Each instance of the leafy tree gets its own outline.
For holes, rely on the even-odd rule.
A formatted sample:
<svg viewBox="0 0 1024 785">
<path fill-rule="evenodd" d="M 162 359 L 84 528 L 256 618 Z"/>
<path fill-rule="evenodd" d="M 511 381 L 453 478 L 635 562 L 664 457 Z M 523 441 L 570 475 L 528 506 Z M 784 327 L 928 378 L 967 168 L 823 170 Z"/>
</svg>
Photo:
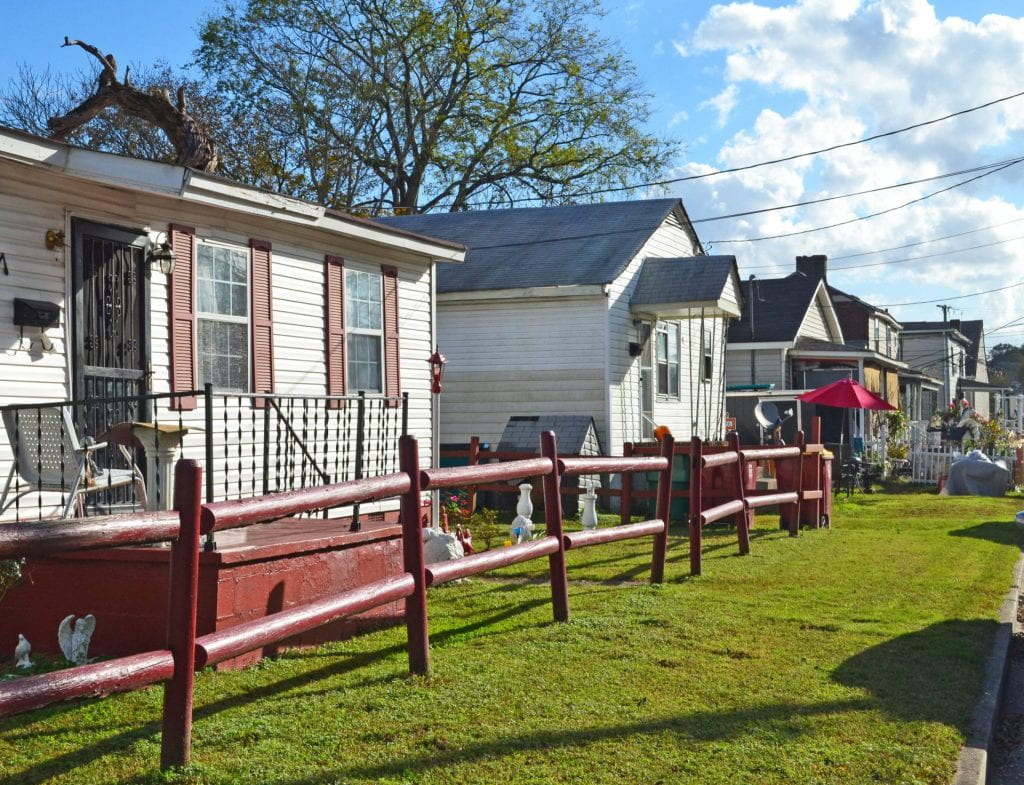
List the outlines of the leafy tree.
<svg viewBox="0 0 1024 785">
<path fill-rule="evenodd" d="M 508 205 L 525 196 L 558 203 L 591 198 L 594 189 L 643 181 L 659 173 L 675 150 L 672 144 L 639 131 L 648 114 L 647 97 L 638 88 L 632 67 L 616 45 L 598 35 L 592 24 L 599 9 L 590 0 L 306 0 L 250 0 L 204 22 L 197 63 L 216 83 L 234 118 L 248 114 L 275 144 L 267 154 L 301 162 L 288 189 L 301 196 L 356 209 L 462 210 L 472 206 Z"/>
<path fill-rule="evenodd" d="M 1003 343 L 994 345 L 989 354 L 988 365 L 989 371 L 994 380 L 1004 382 L 1024 382 L 1024 346 L 1018 347 L 1011 344 Z"/>
</svg>

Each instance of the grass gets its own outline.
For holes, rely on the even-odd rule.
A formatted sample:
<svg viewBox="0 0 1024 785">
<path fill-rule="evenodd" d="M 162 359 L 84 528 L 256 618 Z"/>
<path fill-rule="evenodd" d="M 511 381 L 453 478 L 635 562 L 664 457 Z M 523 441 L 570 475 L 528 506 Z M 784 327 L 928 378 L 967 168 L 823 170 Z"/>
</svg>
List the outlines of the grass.
<svg viewBox="0 0 1024 785">
<path fill-rule="evenodd" d="M 522 783 L 662 783 L 947 783 L 951 778 L 996 625 L 994 619 L 1020 549 L 1013 517 L 1020 499 L 942 498 L 920 494 L 877 494 L 839 503 L 832 530 L 808 531 L 793 541 L 766 516 L 759 518 L 750 557 L 737 557 L 734 531 L 715 532 L 705 538 L 705 576 L 686 578 L 688 554 L 681 532 L 672 538 L 666 585 L 646 585 L 650 541 L 622 543 L 570 553 L 571 623 L 552 624 L 542 561 L 433 591 L 431 605 L 433 675 L 428 678 L 407 678 L 403 630 L 388 630 L 318 649 L 290 653 L 245 671 L 199 675 L 192 768 L 158 775 L 160 689 L 54 708 L 0 723 L 0 785 L 36 783 Z"/>
</svg>

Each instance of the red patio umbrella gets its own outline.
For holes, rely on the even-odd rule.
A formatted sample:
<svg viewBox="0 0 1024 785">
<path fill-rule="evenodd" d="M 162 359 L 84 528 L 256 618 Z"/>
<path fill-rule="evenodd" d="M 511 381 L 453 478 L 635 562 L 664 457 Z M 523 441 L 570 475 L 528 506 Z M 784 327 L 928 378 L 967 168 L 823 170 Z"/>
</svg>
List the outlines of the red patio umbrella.
<svg viewBox="0 0 1024 785">
<path fill-rule="evenodd" d="M 856 409 L 893 410 L 897 408 L 868 390 L 851 378 L 845 378 L 798 396 L 799 400 L 808 403 L 812 403 L 841 408 Z"/>
<path fill-rule="evenodd" d="M 895 410 L 896 408 L 883 399 L 868 390 L 851 378 L 845 378 L 819 388 L 797 396 L 803 402 L 848 409 L 856 409 Z M 840 456 L 842 456 L 843 434 L 843 428 L 841 423 L 840 440 Z"/>
</svg>

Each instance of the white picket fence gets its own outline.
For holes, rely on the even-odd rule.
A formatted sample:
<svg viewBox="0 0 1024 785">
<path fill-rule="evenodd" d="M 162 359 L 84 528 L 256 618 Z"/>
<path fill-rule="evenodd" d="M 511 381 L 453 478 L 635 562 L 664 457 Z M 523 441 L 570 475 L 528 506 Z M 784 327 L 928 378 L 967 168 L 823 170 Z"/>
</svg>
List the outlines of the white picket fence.
<svg viewBox="0 0 1024 785">
<path fill-rule="evenodd" d="M 911 481 L 926 484 L 938 484 L 939 478 L 948 476 L 952 462 L 964 454 L 958 444 L 941 442 L 939 434 L 927 431 L 917 423 L 912 423 L 910 433 L 910 442 L 909 458 L 911 469 Z M 1013 478 L 1014 474 L 1015 455 L 992 456 L 994 460 L 1003 460 Z"/>
</svg>

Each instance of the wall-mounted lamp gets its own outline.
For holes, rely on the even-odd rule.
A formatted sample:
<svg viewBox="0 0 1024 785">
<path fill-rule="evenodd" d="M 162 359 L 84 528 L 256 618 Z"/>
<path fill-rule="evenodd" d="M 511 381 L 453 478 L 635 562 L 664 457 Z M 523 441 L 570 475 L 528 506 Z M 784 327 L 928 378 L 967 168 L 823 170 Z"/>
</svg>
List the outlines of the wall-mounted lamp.
<svg viewBox="0 0 1024 785">
<path fill-rule="evenodd" d="M 47 249 L 53 251 L 65 246 L 65 234 L 63 230 L 53 230 L 51 229 L 46 231 L 44 243 Z"/>
<path fill-rule="evenodd" d="M 165 275 L 170 275 L 174 270 L 176 258 L 167 237 L 166 233 L 160 233 L 164 235 L 162 241 L 152 242 L 147 255 L 147 259 L 151 266 L 158 270 Z"/>
<path fill-rule="evenodd" d="M 442 391 L 441 383 L 443 375 L 443 370 L 446 363 L 446 357 L 439 352 L 439 348 L 435 347 L 435 351 L 428 359 L 431 369 L 432 384 L 431 391 L 434 394 L 440 394 Z"/>
</svg>

